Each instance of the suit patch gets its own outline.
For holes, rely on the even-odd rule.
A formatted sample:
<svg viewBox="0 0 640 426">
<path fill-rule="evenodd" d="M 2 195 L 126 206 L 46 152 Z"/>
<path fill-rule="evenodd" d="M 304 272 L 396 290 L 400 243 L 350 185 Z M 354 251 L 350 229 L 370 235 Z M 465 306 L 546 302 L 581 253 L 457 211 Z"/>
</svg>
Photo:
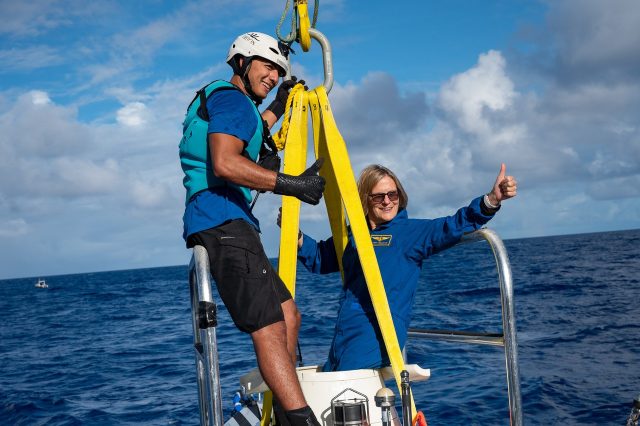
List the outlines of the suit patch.
<svg viewBox="0 0 640 426">
<path fill-rule="evenodd" d="M 373 246 L 389 246 L 391 245 L 392 235 L 372 235 L 371 238 Z"/>
</svg>

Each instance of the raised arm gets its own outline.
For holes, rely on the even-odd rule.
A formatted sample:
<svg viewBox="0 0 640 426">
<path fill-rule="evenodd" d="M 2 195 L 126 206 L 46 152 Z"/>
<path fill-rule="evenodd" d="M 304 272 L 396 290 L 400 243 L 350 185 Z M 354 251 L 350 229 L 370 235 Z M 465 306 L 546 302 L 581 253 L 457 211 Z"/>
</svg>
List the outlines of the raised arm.
<svg viewBox="0 0 640 426">
<path fill-rule="evenodd" d="M 483 196 L 475 199 L 466 207 L 460 208 L 454 215 L 435 219 L 426 222 L 423 252 L 426 256 L 436 253 L 449 247 L 458 242 L 463 235 L 479 229 L 490 220 L 501 207 L 501 202 L 517 196 L 517 182 L 514 176 L 506 176 L 506 165 L 502 163 L 498 175 L 490 192 Z"/>
</svg>

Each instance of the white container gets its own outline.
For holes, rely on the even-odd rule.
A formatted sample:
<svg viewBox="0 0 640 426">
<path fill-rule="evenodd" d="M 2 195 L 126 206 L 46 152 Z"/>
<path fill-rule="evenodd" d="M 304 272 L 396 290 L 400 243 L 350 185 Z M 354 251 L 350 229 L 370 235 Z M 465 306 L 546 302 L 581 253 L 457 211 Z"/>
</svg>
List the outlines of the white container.
<svg viewBox="0 0 640 426">
<path fill-rule="evenodd" d="M 366 396 L 368 403 L 369 425 L 382 425 L 382 416 L 381 409 L 375 405 L 374 397 L 379 389 L 385 387 L 385 380 L 393 380 L 393 374 L 390 366 L 382 369 L 366 369 L 331 372 L 322 372 L 319 366 L 297 367 L 297 373 L 305 398 L 319 421 L 325 426 L 334 426 L 331 410 L 331 400 L 347 389 L 352 389 Z M 257 368 L 242 376 L 239 383 L 247 394 L 265 392 L 268 388 Z M 430 371 L 414 364 L 409 364 L 404 366 L 409 373 L 411 382 L 427 380 L 430 376 Z M 336 401 L 362 399 L 361 395 L 349 391 L 342 394 Z M 397 411 L 392 407 L 391 412 L 391 419 L 394 426 L 400 426 Z M 396 407 L 401 405 L 401 396 L 396 394 Z"/>
<path fill-rule="evenodd" d="M 305 397 L 309 405 L 320 422 L 325 426 L 334 426 L 331 408 L 331 400 L 342 393 L 336 401 L 362 399 L 361 395 L 349 391 L 341 393 L 347 389 L 352 389 L 366 396 L 368 402 L 369 424 L 374 425 L 382 424 L 382 414 L 380 408 L 375 405 L 374 397 L 377 391 L 386 386 L 378 370 L 370 369 L 330 372 L 320 372 L 318 366 L 311 366 L 307 367 L 298 367 L 297 373 Z M 392 419 L 395 425 L 399 425 L 397 413 L 392 409 Z"/>
</svg>

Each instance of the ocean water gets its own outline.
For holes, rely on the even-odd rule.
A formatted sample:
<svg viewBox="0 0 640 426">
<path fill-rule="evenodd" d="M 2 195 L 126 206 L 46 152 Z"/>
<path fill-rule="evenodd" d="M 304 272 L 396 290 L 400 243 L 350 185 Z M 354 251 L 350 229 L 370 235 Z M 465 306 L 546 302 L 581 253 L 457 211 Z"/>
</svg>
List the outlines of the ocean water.
<svg viewBox="0 0 640 426">
<path fill-rule="evenodd" d="M 50 289 L 34 288 L 36 278 L 0 281 L 0 425 L 193 425 L 199 422 L 189 296 L 186 265 L 171 267 L 46 277 Z M 624 425 L 634 397 L 640 394 L 640 230 L 505 241 L 513 273 L 524 420 L 526 425 Z M 430 425 L 507 425 L 509 417 L 502 348 L 410 339 L 407 350 L 409 361 L 431 369 L 431 379 L 412 385 L 418 408 L 424 411 Z M 425 265 L 412 321 L 412 327 L 496 332 L 501 329 L 499 292 L 493 257 L 486 242 L 457 246 L 432 258 Z M 331 340 L 340 285 L 338 276 L 317 276 L 298 269 L 297 301 L 303 316 L 300 342 L 305 366 L 323 362 Z M 218 336 L 224 410 L 229 413 L 239 376 L 256 366 L 250 339 L 234 328 L 223 306 L 219 304 Z"/>
</svg>

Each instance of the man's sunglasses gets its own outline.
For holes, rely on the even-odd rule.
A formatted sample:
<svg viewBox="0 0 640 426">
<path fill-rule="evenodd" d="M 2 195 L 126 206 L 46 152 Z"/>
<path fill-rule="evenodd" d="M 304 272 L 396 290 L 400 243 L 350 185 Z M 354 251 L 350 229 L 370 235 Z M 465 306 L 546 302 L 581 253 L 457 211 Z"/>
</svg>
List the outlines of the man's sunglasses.
<svg viewBox="0 0 640 426">
<path fill-rule="evenodd" d="M 368 195 L 372 202 L 376 204 L 378 204 L 382 203 L 385 199 L 385 197 L 388 197 L 391 202 L 394 202 L 398 200 L 399 196 L 398 192 L 396 191 L 389 191 L 391 192 L 384 193 L 380 193 L 370 194 Z"/>
</svg>

